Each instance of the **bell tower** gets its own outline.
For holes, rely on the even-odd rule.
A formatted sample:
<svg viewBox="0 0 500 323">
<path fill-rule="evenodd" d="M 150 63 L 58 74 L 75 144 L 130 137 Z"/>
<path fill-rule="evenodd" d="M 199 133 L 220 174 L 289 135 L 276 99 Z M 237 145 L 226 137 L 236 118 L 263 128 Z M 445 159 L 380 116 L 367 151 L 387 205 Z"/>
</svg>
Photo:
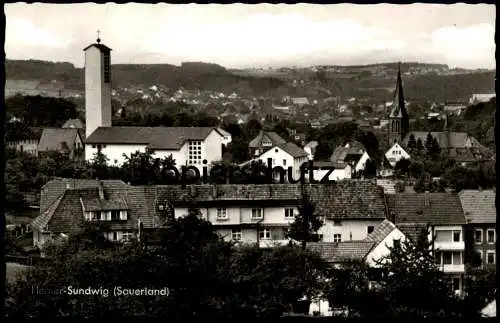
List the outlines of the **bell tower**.
<svg viewBox="0 0 500 323">
<path fill-rule="evenodd" d="M 399 63 L 397 76 L 397 80 L 393 103 L 389 117 L 389 135 L 388 133 L 389 146 L 392 146 L 396 142 L 400 143 L 409 130 L 409 117 L 406 109 L 401 76 L 401 63 Z"/>
<path fill-rule="evenodd" d="M 85 56 L 85 113 L 86 139 L 99 127 L 111 127 L 111 119 L 112 115 L 111 100 L 111 49 L 103 44 L 102 45 L 99 37 L 100 31 L 97 31 L 97 38 L 96 42 L 84 48 Z"/>
</svg>

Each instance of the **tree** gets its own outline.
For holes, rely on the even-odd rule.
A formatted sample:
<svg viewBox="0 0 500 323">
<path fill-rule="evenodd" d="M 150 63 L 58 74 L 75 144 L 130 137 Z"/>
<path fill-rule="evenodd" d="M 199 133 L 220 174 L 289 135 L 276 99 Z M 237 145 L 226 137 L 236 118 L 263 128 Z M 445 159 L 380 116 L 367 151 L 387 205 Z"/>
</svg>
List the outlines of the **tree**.
<svg viewBox="0 0 500 323">
<path fill-rule="evenodd" d="M 333 150 L 328 143 L 329 142 L 320 141 L 317 146 L 315 151 L 314 158 L 316 160 L 328 160 L 332 154 L 333 152 Z"/>
<path fill-rule="evenodd" d="M 450 287 L 445 275 L 436 264 L 432 249 L 430 246 L 432 242 L 427 238 L 427 234 L 423 231 L 417 241 L 413 242 L 408 239 L 403 239 L 389 248 L 390 253 L 376 262 L 385 273 L 380 283 L 391 312 L 399 316 L 433 317 L 443 315 L 447 317 L 457 316 L 460 312 L 459 304 Z"/>
<path fill-rule="evenodd" d="M 426 139 L 425 144 L 426 153 L 429 155 L 432 155 L 433 151 L 433 144 L 434 138 L 430 132 L 427 135 Z"/>
<path fill-rule="evenodd" d="M 421 138 L 418 138 L 416 144 L 416 150 L 419 155 L 424 149 L 424 146 L 422 142 Z"/>
<path fill-rule="evenodd" d="M 439 155 L 441 151 L 441 149 L 438 142 L 436 138 L 433 138 L 431 144 L 430 149 L 430 155 L 433 156 L 431 157 L 435 159 L 440 156 Z"/>
<path fill-rule="evenodd" d="M 403 158 L 396 162 L 394 169 L 398 174 L 402 175 L 406 175 L 408 174 L 410 165 L 411 165 L 411 161 L 405 158 Z"/>
<path fill-rule="evenodd" d="M 364 176 L 368 178 L 372 178 L 376 176 L 377 172 L 377 165 L 375 161 L 371 159 L 368 159 L 366 162 L 364 172 Z"/>
<path fill-rule="evenodd" d="M 287 235 L 290 239 L 291 238 L 296 241 L 300 241 L 303 249 L 305 249 L 307 242 L 313 242 L 317 233 L 319 229 L 323 224 L 319 216 L 315 211 L 315 206 L 313 202 L 312 202 L 306 189 L 303 185 L 302 187 L 301 198 L 301 204 L 299 207 L 299 213 L 295 217 L 294 221 L 290 225 L 290 229 Z"/>
<path fill-rule="evenodd" d="M 408 143 L 407 145 L 410 151 L 412 151 L 416 149 L 417 148 L 417 144 L 414 134 L 412 133 L 409 138 Z"/>
</svg>

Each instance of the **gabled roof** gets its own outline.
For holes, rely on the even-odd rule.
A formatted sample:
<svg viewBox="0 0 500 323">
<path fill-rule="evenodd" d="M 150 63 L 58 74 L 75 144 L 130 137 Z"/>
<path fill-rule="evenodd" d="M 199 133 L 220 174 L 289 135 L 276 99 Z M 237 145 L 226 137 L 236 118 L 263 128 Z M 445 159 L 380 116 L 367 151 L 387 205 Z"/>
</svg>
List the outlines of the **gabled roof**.
<svg viewBox="0 0 500 323">
<path fill-rule="evenodd" d="M 104 188 L 106 200 L 99 199 L 99 190 L 97 187 L 91 188 L 67 189 L 51 206 L 32 222 L 31 226 L 37 230 L 56 233 L 60 232 L 69 233 L 78 231 L 84 219 L 84 215 L 83 204 L 92 210 L 96 209 L 105 210 L 110 206 L 114 208 L 119 207 L 120 210 L 127 210 L 128 217 L 127 221 L 110 222 L 110 230 L 133 230 L 137 228 L 139 218 L 146 229 L 154 226 L 154 206 L 149 204 L 146 195 L 147 187 L 136 187 L 129 186 L 125 187 L 112 187 Z M 99 200 L 99 203 L 91 203 Z"/>
<path fill-rule="evenodd" d="M 375 243 L 375 246 L 381 243 L 396 227 L 392 222 L 386 219 L 376 227 L 373 232 L 368 235 L 365 239 L 365 241 L 367 241 Z"/>
<path fill-rule="evenodd" d="M 364 261 L 376 243 L 369 241 L 346 241 L 337 243 L 330 242 L 308 243 L 306 247 L 311 251 L 320 255 L 325 261 L 337 263 L 352 262 L 357 262 Z"/>
<path fill-rule="evenodd" d="M 62 149 L 69 149 L 71 150 L 76 139 L 80 135 L 77 129 L 69 128 L 44 128 L 38 146 L 37 150 L 40 152 L 45 151 L 59 151 Z"/>
<path fill-rule="evenodd" d="M 223 129 L 219 127 L 215 129 L 223 136 L 226 137 L 231 136 L 231 134 Z"/>
<path fill-rule="evenodd" d="M 259 134 L 252 140 L 251 140 L 249 144 L 249 148 L 261 148 L 263 144 L 263 142 L 269 142 L 274 146 L 285 144 L 287 142 L 276 133 L 274 132 L 268 132 L 261 130 L 260 130 Z"/>
<path fill-rule="evenodd" d="M 86 179 L 55 178 L 43 185 L 41 190 L 40 203 L 40 215 L 48 208 L 68 189 L 98 188 L 100 182 L 103 184 L 104 188 L 112 188 L 129 187 L 126 183 L 120 180 L 102 180 L 102 181 Z"/>
<path fill-rule="evenodd" d="M 395 214 L 395 222 L 397 226 L 400 223 L 417 223 L 435 225 L 462 225 L 466 223 L 464 214 L 458 194 L 454 193 L 399 193 L 394 195 L 388 195 L 387 197 L 389 212 Z M 426 205 L 425 203 L 427 197 L 430 204 Z"/>
<path fill-rule="evenodd" d="M 295 158 L 303 157 L 307 157 L 308 155 L 306 151 L 295 144 L 291 142 L 286 142 L 286 143 L 278 145 L 277 146 L 290 155 Z"/>
<path fill-rule="evenodd" d="M 63 124 L 62 128 L 70 128 L 83 129 L 84 127 L 84 126 L 83 122 L 79 119 L 69 119 Z"/>
<path fill-rule="evenodd" d="M 331 161 L 336 162 L 344 162 L 348 160 L 346 159 L 354 160 L 356 163 L 363 154 L 364 154 L 366 150 L 364 148 L 361 144 L 355 144 L 349 147 L 344 146 L 340 146 L 336 147 L 332 154 L 330 158 Z"/>
<path fill-rule="evenodd" d="M 209 127 L 99 127 L 85 140 L 86 144 L 139 144 L 148 145 L 151 149 L 177 150 L 181 148 L 187 140 L 198 140 L 202 141 L 213 131 L 217 128 Z"/>
<path fill-rule="evenodd" d="M 427 225 L 420 223 L 397 223 L 396 226 L 410 241 L 417 242 L 421 234 L 426 231 L 427 227 Z"/>
<path fill-rule="evenodd" d="M 450 148 L 466 148 L 466 143 L 468 137 L 471 141 L 473 147 L 482 147 L 478 140 L 465 132 L 431 132 L 431 135 L 437 140 L 439 145 L 441 149 Z M 424 145 L 427 139 L 428 132 L 424 131 L 410 131 L 403 139 L 403 144 L 407 147 L 409 139 L 412 133 L 414 136 L 416 141 L 421 140 Z"/>
<path fill-rule="evenodd" d="M 495 201 L 496 195 L 495 191 L 491 190 L 463 190 L 457 195 L 459 195 L 464 213 L 465 217 L 469 223 L 477 224 L 484 223 L 496 223 L 496 212 Z"/>
</svg>

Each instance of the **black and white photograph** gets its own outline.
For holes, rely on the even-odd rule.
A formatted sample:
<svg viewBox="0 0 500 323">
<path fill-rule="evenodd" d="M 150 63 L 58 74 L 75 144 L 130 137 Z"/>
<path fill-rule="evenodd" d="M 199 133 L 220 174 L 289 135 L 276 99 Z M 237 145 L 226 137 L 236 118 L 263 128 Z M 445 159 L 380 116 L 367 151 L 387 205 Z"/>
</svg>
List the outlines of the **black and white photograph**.
<svg viewBox="0 0 500 323">
<path fill-rule="evenodd" d="M 5 318 L 74 318 L 247 319 L 304 320 L 441 318 L 473 320 L 496 317 L 496 83 L 495 4 L 273 4 L 21 3 L 5 3 L 4 172 Z"/>
</svg>

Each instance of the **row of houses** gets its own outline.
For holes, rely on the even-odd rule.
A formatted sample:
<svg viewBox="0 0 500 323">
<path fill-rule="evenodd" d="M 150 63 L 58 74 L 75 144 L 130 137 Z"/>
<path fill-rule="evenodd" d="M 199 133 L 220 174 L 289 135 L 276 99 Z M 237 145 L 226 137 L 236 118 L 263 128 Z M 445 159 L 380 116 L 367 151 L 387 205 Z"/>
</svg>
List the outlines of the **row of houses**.
<svg viewBox="0 0 500 323">
<path fill-rule="evenodd" d="M 307 194 L 315 206 L 315 213 L 323 220 L 323 225 L 317 232 L 319 242 L 310 244 L 311 248 L 320 252 L 326 260 L 336 263 L 355 260 L 362 260 L 372 264 L 377 257 L 387 252 L 386 243 L 404 237 L 416 242 L 422 232 L 433 238 L 437 260 L 443 271 L 448 274 L 457 291 L 462 289 L 463 279 L 468 267 L 494 268 L 496 263 L 496 223 L 495 192 L 486 190 L 466 190 L 459 193 L 421 193 L 388 194 L 373 180 L 354 180 L 325 184 L 213 185 L 200 185 L 130 186 L 121 181 L 113 180 L 99 181 L 95 180 L 53 179 L 42 188 L 40 214 L 31 224 L 34 234 L 33 246 L 43 249 L 45 243 L 61 236 L 67 236 L 78 231 L 84 221 L 97 221 L 109 223 L 109 230 L 106 234 L 110 240 L 118 241 L 149 234 L 161 229 L 169 220 L 187 215 L 190 208 L 199 209 L 202 218 L 212 223 L 222 239 L 245 243 L 253 243 L 263 247 L 288 244 L 287 230 L 299 211 L 303 194 Z M 472 262 L 472 252 L 483 261 Z"/>
</svg>

